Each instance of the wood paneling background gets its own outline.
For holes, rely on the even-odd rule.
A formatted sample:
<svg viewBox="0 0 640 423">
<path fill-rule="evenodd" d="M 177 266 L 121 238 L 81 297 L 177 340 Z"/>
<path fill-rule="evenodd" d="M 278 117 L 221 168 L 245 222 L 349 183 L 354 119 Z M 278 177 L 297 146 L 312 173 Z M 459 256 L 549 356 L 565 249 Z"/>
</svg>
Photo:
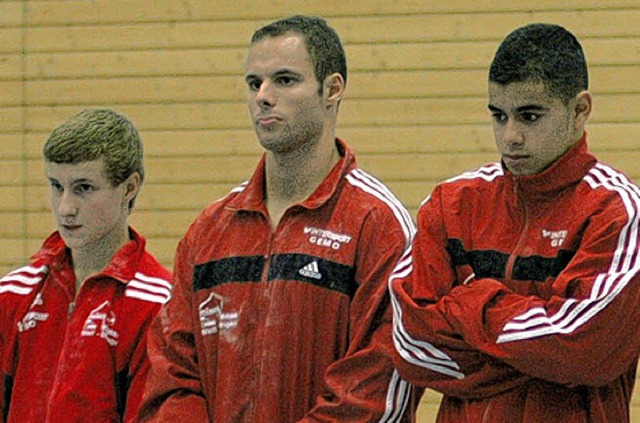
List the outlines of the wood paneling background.
<svg viewBox="0 0 640 423">
<path fill-rule="evenodd" d="M 552 22 L 564 25 L 581 39 L 590 65 L 596 112 L 588 126 L 591 147 L 604 160 L 640 181 L 640 3 L 636 0 L 607 0 L 512 2 L 465 0 L 440 1 L 432 0 L 347 0 L 303 1 L 138 0 L 118 1 L 94 0 L 1 0 L 0 9 L 0 274 L 24 263 L 53 228 L 40 151 L 50 129 L 84 107 L 110 107 L 128 116 L 139 127 L 145 143 L 147 178 L 131 222 L 148 237 L 150 250 L 170 267 L 177 242 L 199 210 L 250 176 L 261 151 L 251 130 L 244 100 L 243 63 L 252 31 L 272 20 L 295 13 L 323 15 L 339 32 L 345 45 L 350 71 L 347 94 L 341 108 L 338 133 L 353 146 L 363 167 L 386 182 L 413 212 L 437 182 L 496 158 L 486 102 L 487 67 L 501 39 L 514 28 L 532 22 Z M 428 392 L 421 409 L 423 422 L 432 421 L 439 396 Z M 640 403 L 634 399 L 634 418 L 640 422 Z"/>
</svg>

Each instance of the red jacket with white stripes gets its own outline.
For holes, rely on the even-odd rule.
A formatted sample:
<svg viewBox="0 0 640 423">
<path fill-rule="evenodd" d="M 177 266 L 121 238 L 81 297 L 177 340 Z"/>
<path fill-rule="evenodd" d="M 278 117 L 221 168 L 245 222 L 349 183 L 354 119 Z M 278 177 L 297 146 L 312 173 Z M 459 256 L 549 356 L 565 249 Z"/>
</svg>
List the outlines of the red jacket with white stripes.
<svg viewBox="0 0 640 423">
<path fill-rule="evenodd" d="M 618 171 L 597 161 L 587 150 L 586 136 L 548 169 L 536 175 L 515 177 L 497 163 L 458 176 L 439 185 L 422 206 L 418 216 L 418 234 L 390 280 L 394 310 L 395 365 L 406 380 L 444 393 L 438 422 L 627 422 L 640 346 L 640 267 L 639 242 L 640 190 Z"/>
<path fill-rule="evenodd" d="M 411 421 L 416 403 L 411 401 L 412 387 L 400 379 L 392 366 L 391 316 L 386 281 L 416 229 L 408 212 L 385 186 L 356 166 L 355 158 L 345 142 L 336 141 L 342 158 L 310 197 L 287 210 L 276 229 L 272 232 L 264 199 L 264 157 L 250 180 L 204 210 L 181 241 L 176 255 L 174 296 L 162 309 L 149 333 L 149 353 L 152 366 L 141 421 L 159 422 L 194 421 L 269 423 L 328 421 L 360 422 L 385 421 Z"/>
<path fill-rule="evenodd" d="M 159 264 L 145 249 L 145 240 L 130 228 L 132 239 L 117 252 L 104 270 L 85 281 L 74 303 L 75 277 L 70 262 L 70 253 L 57 231 L 48 238 L 29 266 L 17 269 L 0 280 L 0 349 L 3 353 L 4 399 L 0 405 L 0 421 L 15 423 L 132 422 L 140 402 L 149 366 L 146 357 L 146 330 L 162 304 L 171 296 L 171 273 Z"/>
</svg>

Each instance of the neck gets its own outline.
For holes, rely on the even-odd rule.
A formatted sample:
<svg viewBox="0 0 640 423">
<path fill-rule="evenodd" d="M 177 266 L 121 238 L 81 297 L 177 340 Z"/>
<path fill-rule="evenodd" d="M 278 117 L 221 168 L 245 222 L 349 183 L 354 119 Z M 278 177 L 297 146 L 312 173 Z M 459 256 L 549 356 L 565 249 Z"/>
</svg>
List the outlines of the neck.
<svg viewBox="0 0 640 423">
<path fill-rule="evenodd" d="M 340 157 L 333 138 L 317 144 L 306 151 L 298 151 L 287 154 L 275 154 L 268 151 L 266 159 L 266 196 L 265 201 L 269 216 L 272 229 L 275 231 L 286 210 L 294 204 L 302 202 L 311 195 L 324 179 L 335 164 L 339 161 Z"/>
<path fill-rule="evenodd" d="M 115 254 L 129 239 L 128 227 L 125 227 L 124 233 L 119 232 L 110 236 L 106 236 L 90 246 L 80 249 L 72 249 L 71 253 L 74 271 L 76 278 L 76 295 L 87 278 L 92 275 L 98 273 L 107 267 Z"/>
<path fill-rule="evenodd" d="M 305 200 L 317 187 L 323 180 L 340 158 L 338 151 L 332 138 L 331 142 L 319 142 L 309 151 L 296 151 L 286 154 L 278 154 L 268 153 L 266 164 L 266 188 L 268 204 L 273 201 L 286 202 L 291 204 Z"/>
</svg>

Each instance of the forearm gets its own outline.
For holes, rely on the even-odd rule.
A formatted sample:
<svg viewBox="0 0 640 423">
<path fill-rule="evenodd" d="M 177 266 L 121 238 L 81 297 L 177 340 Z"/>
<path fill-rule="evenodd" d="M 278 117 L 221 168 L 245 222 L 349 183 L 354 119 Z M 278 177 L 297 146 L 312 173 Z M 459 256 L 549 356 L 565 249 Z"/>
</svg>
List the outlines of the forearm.
<svg viewBox="0 0 640 423">
<path fill-rule="evenodd" d="M 409 417 L 414 411 L 419 401 L 420 391 L 415 391 L 413 386 L 400 378 L 399 374 L 394 370 L 389 351 L 385 351 L 383 347 L 374 345 L 351 353 L 334 363 L 328 368 L 325 378 L 326 393 L 318 397 L 314 408 L 302 418 L 301 422 L 318 422 L 333 421 L 368 422 L 381 420 L 383 416 L 404 416 L 403 421 L 410 421 Z"/>
<path fill-rule="evenodd" d="M 545 301 L 539 298 L 514 294 L 497 281 L 481 280 L 468 287 L 457 288 L 450 297 L 443 300 L 441 312 L 454 329 L 470 346 L 507 364 L 530 376 L 569 386 L 602 386 L 626 371 L 637 356 L 640 348 L 640 332 L 634 322 L 638 316 L 637 298 L 639 294 L 622 293 L 605 305 L 597 301 L 555 297 Z"/>
<path fill-rule="evenodd" d="M 460 398 L 475 399 L 492 396 L 527 382 L 530 378 L 512 367 L 483 353 L 465 342 L 460 336 L 455 333 L 449 323 L 439 311 L 437 302 L 419 305 L 407 296 L 400 283 L 395 285 L 394 300 L 394 329 L 393 338 L 395 349 L 393 353 L 394 363 L 402 378 L 420 387 L 430 388 L 447 395 Z"/>
<path fill-rule="evenodd" d="M 185 358 L 183 348 L 177 348 L 157 339 L 158 333 L 150 333 L 149 340 L 149 347 L 150 366 L 138 417 L 135 421 L 146 422 L 156 422 L 179 421 L 188 416 L 188 421 L 208 421 L 207 406 L 196 367 L 189 363 Z"/>
<path fill-rule="evenodd" d="M 151 324 L 147 334 L 146 345 L 148 365 L 144 396 L 142 400 L 139 422 L 160 422 L 184 420 L 184 416 L 190 416 L 189 421 L 208 421 L 207 405 L 202 388 L 200 370 L 198 364 L 194 331 L 191 324 L 190 294 L 182 285 L 176 284 L 171 300 L 163 306 Z"/>
</svg>

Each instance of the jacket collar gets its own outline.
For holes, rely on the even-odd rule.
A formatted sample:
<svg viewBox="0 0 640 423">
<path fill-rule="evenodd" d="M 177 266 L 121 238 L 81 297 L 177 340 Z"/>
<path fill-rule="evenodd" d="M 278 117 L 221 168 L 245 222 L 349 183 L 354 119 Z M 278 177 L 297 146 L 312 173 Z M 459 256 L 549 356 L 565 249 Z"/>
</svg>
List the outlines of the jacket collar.
<svg viewBox="0 0 640 423">
<path fill-rule="evenodd" d="M 99 275 L 114 279 L 126 284 L 133 279 L 145 251 L 146 241 L 140 234 L 136 232 L 133 228 L 129 227 L 130 240 L 118 250 L 109 263 Z M 64 271 L 70 271 L 72 267 L 70 250 L 65 244 L 58 231 L 56 231 L 49 236 L 44 242 L 40 250 L 31 257 L 37 265 L 45 265 L 57 272 Z"/>
<path fill-rule="evenodd" d="M 340 159 L 327 175 L 323 181 L 310 196 L 301 203 L 299 205 L 308 209 L 318 208 L 328 201 L 338 189 L 340 182 L 347 173 L 356 166 L 356 159 L 350 147 L 341 138 L 336 138 L 336 146 L 341 157 Z M 234 210 L 252 211 L 266 214 L 265 200 L 265 172 L 266 154 L 263 154 L 251 178 L 244 184 L 241 193 L 228 203 L 227 208 Z"/>
<path fill-rule="evenodd" d="M 582 138 L 570 149 L 553 164 L 542 172 L 532 175 L 516 176 L 509 172 L 503 164 L 502 165 L 505 174 L 510 182 L 516 185 L 519 191 L 526 197 L 530 197 L 535 198 L 544 197 L 564 189 L 579 182 L 597 162 L 597 158 L 588 151 L 587 142 L 587 134 L 585 132 Z"/>
</svg>

